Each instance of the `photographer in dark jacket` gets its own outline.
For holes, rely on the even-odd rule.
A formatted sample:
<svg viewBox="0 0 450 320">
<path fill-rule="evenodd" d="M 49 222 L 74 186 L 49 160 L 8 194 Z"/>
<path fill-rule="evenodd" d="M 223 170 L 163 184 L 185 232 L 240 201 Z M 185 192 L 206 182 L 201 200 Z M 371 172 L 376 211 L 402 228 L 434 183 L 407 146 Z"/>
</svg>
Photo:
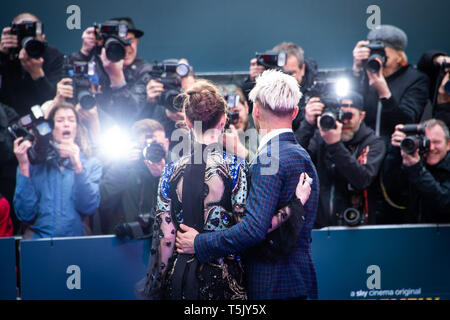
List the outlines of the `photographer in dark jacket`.
<svg viewBox="0 0 450 320">
<path fill-rule="evenodd" d="M 356 84 L 359 88 L 359 92 L 363 95 L 366 115 L 365 123 L 383 138 L 388 147 L 390 138 L 394 130 L 395 125 L 401 123 L 416 123 L 420 121 L 428 99 L 428 81 L 427 76 L 418 71 L 408 64 L 405 52 L 407 44 L 407 36 L 402 30 L 394 26 L 382 25 L 380 27 L 370 31 L 367 36 L 367 41 L 359 41 L 353 51 L 353 72 Z M 385 63 L 382 63 L 378 71 L 372 73 L 364 66 L 371 54 L 371 50 L 366 46 L 375 41 L 381 42 L 384 46 Z"/>
<path fill-rule="evenodd" d="M 393 147 L 387 156 L 385 161 L 389 161 L 391 170 L 386 174 L 385 179 L 386 185 L 392 187 L 387 190 L 399 189 L 404 190 L 403 197 L 404 203 L 406 207 L 404 211 L 405 222 L 414 223 L 450 223 L 450 137 L 448 128 L 441 120 L 431 119 L 424 122 L 425 130 L 425 135 L 430 141 L 429 147 L 425 150 L 415 149 L 411 155 L 400 148 L 402 142 L 406 135 L 402 130 L 403 124 L 396 125 L 396 130 L 393 134 L 391 140 Z M 421 151 L 426 151 L 422 154 L 421 155 Z"/>
<path fill-rule="evenodd" d="M 293 131 L 296 131 L 304 117 L 306 103 L 304 94 L 308 88 L 311 88 L 318 73 L 316 60 L 304 57 L 304 50 L 295 44 L 288 42 L 282 42 L 274 47 L 271 51 L 279 52 L 286 51 L 286 63 L 282 70 L 289 73 L 296 79 L 300 86 L 300 89 L 303 95 L 299 103 L 299 112 L 297 116 L 293 121 Z M 248 100 L 248 95 L 255 85 L 255 79 L 264 72 L 265 67 L 257 64 L 257 59 L 253 58 L 250 62 L 249 75 L 248 77 L 241 86 L 250 108 L 250 114 L 252 111 L 252 103 Z"/>
<path fill-rule="evenodd" d="M 5 27 L 2 32 L 0 46 L 0 102 L 10 106 L 21 116 L 29 113 L 31 106 L 42 103 L 53 98 L 56 92 L 56 85 L 62 74 L 63 58 L 63 54 L 56 49 L 50 46 L 45 48 L 41 57 L 36 58 L 30 57 L 24 47 L 17 51 L 21 46 L 18 42 L 18 36 L 15 34 L 11 34 L 11 27 Z M 26 22 L 41 23 L 38 17 L 30 13 L 22 13 L 13 19 L 13 24 L 20 24 Z M 45 34 L 41 33 L 36 32 L 36 38 L 41 41 L 45 41 Z"/>
<path fill-rule="evenodd" d="M 150 213 L 155 206 L 159 179 L 166 162 L 169 142 L 165 135 L 164 130 L 160 123 L 152 119 L 143 119 L 136 122 L 132 127 L 132 133 L 136 143 L 136 147 L 131 151 L 126 160 L 113 163 L 110 167 L 105 169 L 105 173 L 101 180 L 100 187 L 101 200 L 100 205 L 101 229 L 104 234 L 109 234 L 114 233 L 115 227 L 120 224 L 138 221 L 138 215 L 143 214 Z M 143 146 L 154 141 L 158 142 L 164 149 L 164 157 L 160 162 L 156 163 L 143 159 L 142 156 Z"/>
<path fill-rule="evenodd" d="M 377 176 L 385 154 L 385 146 L 381 138 L 376 136 L 372 130 L 364 124 L 363 98 L 357 92 L 352 92 L 339 99 L 341 110 L 346 113 L 351 113 L 351 119 L 343 119 L 342 123 L 336 120 L 336 129 L 325 130 L 320 127 L 320 118 L 325 107 L 319 98 L 311 98 L 308 102 L 305 109 L 305 118 L 302 122 L 296 136 L 299 143 L 306 148 L 316 166 L 321 184 L 319 200 L 319 207 L 314 227 L 319 228 L 332 225 L 367 223 L 375 224 L 371 190 L 372 184 Z M 343 213 L 349 208 L 353 208 L 359 211 L 361 220 L 356 217 L 351 221 L 346 223 L 344 218 L 349 216 Z M 346 212 L 351 216 L 351 210 Z"/>
<path fill-rule="evenodd" d="M 431 50 L 424 53 L 420 59 L 417 66 L 419 70 L 427 74 L 430 80 L 429 95 L 430 100 L 432 103 L 432 117 L 444 121 L 449 128 L 450 124 L 450 66 L 450 57 L 444 52 L 435 50 Z"/>
<path fill-rule="evenodd" d="M 122 39 L 131 42 L 125 48 L 125 57 L 117 62 L 110 61 L 106 55 L 105 49 L 96 37 L 96 32 L 94 27 L 90 27 L 85 30 L 82 36 L 82 47 L 79 52 L 73 53 L 70 58 L 71 62 L 76 61 L 90 61 L 92 58 L 96 63 L 96 69 L 101 87 L 102 94 L 98 96 L 99 107 L 109 114 L 118 124 L 128 128 L 138 119 L 146 102 L 146 86 L 150 78 L 151 65 L 141 58 L 137 56 L 139 38 L 143 36 L 144 32 L 136 28 L 132 19 L 127 17 L 109 19 L 106 23 L 121 24 L 126 25 L 127 29 L 127 35 Z"/>
</svg>

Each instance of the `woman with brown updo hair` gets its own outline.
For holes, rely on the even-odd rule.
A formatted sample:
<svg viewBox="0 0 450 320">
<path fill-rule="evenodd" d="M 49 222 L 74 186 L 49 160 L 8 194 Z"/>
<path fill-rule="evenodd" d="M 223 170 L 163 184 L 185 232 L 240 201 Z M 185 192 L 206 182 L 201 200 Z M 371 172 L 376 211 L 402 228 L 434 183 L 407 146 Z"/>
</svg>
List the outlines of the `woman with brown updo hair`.
<svg viewBox="0 0 450 320">
<path fill-rule="evenodd" d="M 226 121 L 226 103 L 219 90 L 207 80 L 197 80 L 190 88 L 176 98 L 178 103 L 183 106 L 187 126 L 191 131 L 194 139 L 193 152 L 182 156 L 179 160 L 166 165 L 160 180 L 152 245 L 149 261 L 147 276 L 136 288 L 136 293 L 139 298 L 163 299 L 217 300 L 222 299 L 246 299 L 246 292 L 243 285 L 243 272 L 238 256 L 232 255 L 203 265 L 192 255 L 178 254 L 175 248 L 175 237 L 181 223 L 191 226 L 201 232 L 212 232 L 222 230 L 236 224 L 242 214 L 247 195 L 247 166 L 244 160 L 223 151 L 223 147 L 219 144 Z"/>
<path fill-rule="evenodd" d="M 208 263 L 202 263 L 193 255 L 178 253 L 175 247 L 176 231 L 180 230 L 180 223 L 196 229 L 200 233 L 222 231 L 241 221 L 248 192 L 247 167 L 245 160 L 223 151 L 223 146 L 218 143 L 222 141 L 223 130 L 226 123 L 226 103 L 220 92 L 211 82 L 204 80 L 197 80 L 190 88 L 177 97 L 177 101 L 184 109 L 187 127 L 191 130 L 194 138 L 193 151 L 174 162 L 167 164 L 161 177 L 158 190 L 158 196 L 152 243 L 146 277 L 136 284 L 135 291 L 137 298 L 148 299 L 227 300 L 247 299 L 243 270 L 239 256 L 232 254 Z M 280 214 L 273 217 L 271 231 L 287 217 L 279 218 Z"/>
</svg>

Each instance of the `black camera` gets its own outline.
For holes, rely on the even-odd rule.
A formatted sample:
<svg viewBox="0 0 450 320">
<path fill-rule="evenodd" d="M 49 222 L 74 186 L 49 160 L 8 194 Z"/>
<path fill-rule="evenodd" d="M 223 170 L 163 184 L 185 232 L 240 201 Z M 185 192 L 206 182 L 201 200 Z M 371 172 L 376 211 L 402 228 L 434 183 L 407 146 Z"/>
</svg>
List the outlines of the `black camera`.
<svg viewBox="0 0 450 320">
<path fill-rule="evenodd" d="M 137 221 L 119 224 L 115 227 L 114 232 L 118 238 L 122 238 L 127 237 L 131 239 L 146 239 L 152 237 L 152 229 L 154 218 L 154 211 L 149 213 L 139 214 L 137 220 Z"/>
<path fill-rule="evenodd" d="M 383 42 L 377 41 L 373 41 L 369 44 L 365 46 L 370 49 L 370 55 L 368 59 L 365 63 L 365 67 L 369 72 L 374 73 L 378 72 L 383 65 L 384 67 L 384 65 L 386 61 L 386 57 L 385 46 Z"/>
<path fill-rule="evenodd" d="M 15 140 L 20 137 L 24 137 L 21 143 L 27 140 L 31 141 L 33 144 L 31 148 L 27 152 L 28 157 L 31 164 L 35 164 L 47 161 L 49 159 L 57 155 L 56 150 L 51 143 L 52 133 L 52 129 L 48 121 L 44 119 L 44 115 L 39 105 L 31 107 L 31 113 L 22 117 L 15 123 L 11 124 L 8 128 L 8 130 Z"/>
<path fill-rule="evenodd" d="M 425 135 L 425 126 L 420 124 L 406 124 L 401 131 L 408 135 L 401 141 L 400 148 L 406 153 L 411 155 L 414 154 L 417 149 L 419 149 L 419 154 L 423 155 L 425 153 L 430 149 L 430 141 Z"/>
<path fill-rule="evenodd" d="M 150 73 L 151 77 L 156 79 L 161 82 L 164 86 L 164 92 L 159 96 L 158 100 L 158 104 L 162 105 L 167 108 L 170 112 L 176 113 L 180 111 L 179 107 L 174 104 L 175 97 L 184 91 L 181 87 L 181 78 L 187 76 L 192 68 L 188 64 L 184 63 L 179 63 L 176 61 L 169 61 L 171 60 L 161 63 L 155 62 Z"/>
<path fill-rule="evenodd" d="M 96 53 L 101 54 L 101 50 L 103 47 L 105 48 L 106 56 L 109 60 L 113 62 L 117 62 L 125 58 L 126 52 L 125 47 L 130 45 L 130 41 L 124 39 L 128 33 L 128 27 L 126 24 L 118 22 L 104 22 L 106 23 L 98 24 L 94 23 L 95 34 L 97 40 L 103 40 L 103 45 L 97 47 L 98 52 Z"/>
<path fill-rule="evenodd" d="M 351 112 L 346 112 L 342 111 L 340 107 L 340 103 L 339 99 L 336 94 L 336 82 L 330 81 L 315 81 L 312 86 L 305 91 L 305 96 L 307 101 L 313 97 L 319 97 L 324 106 L 320 121 L 320 125 L 323 131 L 327 131 L 331 129 L 336 129 L 336 121 L 343 122 L 343 120 L 350 120 L 353 115 Z"/>
<path fill-rule="evenodd" d="M 344 112 L 340 107 L 339 101 L 335 98 L 328 97 L 321 100 L 325 105 L 320 120 L 320 125 L 323 131 L 327 131 L 331 129 L 336 129 L 336 121 L 342 122 L 345 120 L 351 120 L 353 115 L 351 112 Z"/>
<path fill-rule="evenodd" d="M 263 53 L 256 53 L 256 58 L 258 66 L 259 65 L 261 65 L 268 69 L 275 69 L 282 70 L 282 67 L 285 66 L 287 58 L 286 52 L 282 51 L 281 52 L 273 51 L 267 51 Z"/>
<path fill-rule="evenodd" d="M 349 200 L 350 206 L 343 211 L 342 214 L 338 215 L 338 225 L 355 226 L 368 224 L 368 214 L 363 212 L 368 210 L 364 210 L 365 204 L 366 199 L 364 194 L 355 190 L 350 183 L 347 187 L 349 192 Z"/>
<path fill-rule="evenodd" d="M 10 34 L 17 35 L 19 45 L 19 49 L 24 48 L 26 52 L 29 57 L 37 59 L 43 56 L 44 52 L 47 47 L 47 42 L 37 39 L 36 36 L 43 34 L 43 24 L 40 22 L 32 22 L 27 21 L 18 24 L 12 23 L 11 26 Z"/>
<path fill-rule="evenodd" d="M 162 145 L 156 141 L 152 141 L 151 143 L 146 145 L 143 149 L 142 154 L 142 159 L 150 161 L 154 163 L 158 163 L 163 159 L 165 158 L 166 154 L 166 150 L 165 150 L 163 145 Z"/>
<path fill-rule="evenodd" d="M 227 129 L 229 128 L 231 124 L 236 125 L 239 121 L 239 112 L 235 111 L 232 110 L 237 107 L 239 103 L 239 95 L 225 95 L 224 98 L 227 103 L 227 120 L 224 128 Z"/>
<path fill-rule="evenodd" d="M 72 63 L 68 62 L 67 57 L 64 67 L 65 75 L 72 79 L 73 94 L 73 98 L 67 100 L 71 103 L 75 105 L 80 102 L 81 107 L 87 110 L 92 108 L 97 104 L 95 94 L 93 88 L 98 86 L 98 77 L 95 71 L 95 61 L 88 62 L 80 61 L 76 61 Z"/>
</svg>

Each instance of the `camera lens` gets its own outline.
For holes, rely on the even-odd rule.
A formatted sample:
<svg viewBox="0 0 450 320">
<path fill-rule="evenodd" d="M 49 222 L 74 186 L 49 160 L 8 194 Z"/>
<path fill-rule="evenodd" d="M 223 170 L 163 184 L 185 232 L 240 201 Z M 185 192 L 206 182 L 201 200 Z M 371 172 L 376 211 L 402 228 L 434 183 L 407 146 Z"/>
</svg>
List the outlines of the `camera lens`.
<svg viewBox="0 0 450 320">
<path fill-rule="evenodd" d="M 106 40 L 104 47 L 105 47 L 106 55 L 109 61 L 116 62 L 123 60 L 126 54 L 125 47 L 119 40 L 112 38 L 110 38 Z"/>
<path fill-rule="evenodd" d="M 24 39 L 22 43 L 22 47 L 26 49 L 25 50 L 28 56 L 35 59 L 42 57 L 46 48 L 46 43 L 36 39 L 36 38 L 29 37 Z"/>
<path fill-rule="evenodd" d="M 343 218 L 346 223 L 350 226 L 354 226 L 360 224 L 361 217 L 361 213 L 355 208 L 347 208 L 344 212 L 343 214 Z"/>
<path fill-rule="evenodd" d="M 93 108 L 96 104 L 96 100 L 94 96 L 87 90 L 82 90 L 78 93 L 77 97 L 80 104 L 83 109 L 89 110 Z"/>
<path fill-rule="evenodd" d="M 143 150 L 143 155 L 144 159 L 150 161 L 154 163 L 158 163 L 165 157 L 166 153 L 166 152 L 163 146 L 159 143 L 155 141 L 152 142 L 152 143 L 146 146 Z"/>
<path fill-rule="evenodd" d="M 370 57 L 368 61 L 367 62 L 366 68 L 369 72 L 373 73 L 377 73 L 380 69 L 382 65 L 382 63 L 380 58 L 377 54 L 374 58 L 374 56 Z"/>
<path fill-rule="evenodd" d="M 418 147 L 417 138 L 412 136 L 407 136 L 401 141 L 400 148 L 405 152 L 409 154 L 413 154 Z"/>
<path fill-rule="evenodd" d="M 336 118 L 334 114 L 330 112 L 326 112 L 324 113 L 323 113 L 320 119 L 320 127 L 325 131 L 336 128 Z"/>
</svg>

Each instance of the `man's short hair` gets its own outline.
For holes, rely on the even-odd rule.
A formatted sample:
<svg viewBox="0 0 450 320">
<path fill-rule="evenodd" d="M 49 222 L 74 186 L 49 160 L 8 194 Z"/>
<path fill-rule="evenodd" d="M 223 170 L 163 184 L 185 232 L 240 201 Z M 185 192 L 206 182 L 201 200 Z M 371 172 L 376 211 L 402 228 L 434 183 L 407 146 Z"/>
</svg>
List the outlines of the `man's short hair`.
<svg viewBox="0 0 450 320">
<path fill-rule="evenodd" d="M 431 128 L 435 126 L 440 126 L 442 129 L 444 133 L 445 137 L 447 141 L 450 140 L 450 135 L 449 130 L 447 126 L 442 120 L 436 119 L 430 119 L 423 122 L 423 125 L 428 128 Z"/>
<path fill-rule="evenodd" d="M 256 78 L 256 84 L 249 94 L 249 98 L 253 103 L 257 102 L 259 104 L 265 109 L 269 110 L 275 113 L 281 113 L 292 112 L 297 106 L 302 95 L 297 80 L 293 77 L 280 71 L 272 69 L 264 71 L 260 77 Z"/>
<path fill-rule="evenodd" d="M 282 42 L 274 47 L 272 50 L 275 51 L 279 52 L 283 51 L 287 53 L 287 57 L 292 56 L 296 57 L 298 61 L 298 66 L 301 67 L 304 63 L 304 50 L 294 43 L 290 42 Z"/>
<path fill-rule="evenodd" d="M 35 22 L 41 22 L 41 20 L 34 14 L 27 12 L 23 12 L 25 13 L 21 13 L 17 15 L 17 16 L 13 18 L 12 22 L 15 23 L 20 20 L 25 16 L 28 15 L 32 17 L 37 21 Z"/>
<path fill-rule="evenodd" d="M 134 123 L 131 129 L 132 133 L 134 137 L 138 137 L 142 134 L 144 134 L 144 133 L 153 135 L 155 131 L 161 131 L 165 132 L 165 131 L 162 125 L 157 121 L 153 119 L 143 119 Z"/>
</svg>

